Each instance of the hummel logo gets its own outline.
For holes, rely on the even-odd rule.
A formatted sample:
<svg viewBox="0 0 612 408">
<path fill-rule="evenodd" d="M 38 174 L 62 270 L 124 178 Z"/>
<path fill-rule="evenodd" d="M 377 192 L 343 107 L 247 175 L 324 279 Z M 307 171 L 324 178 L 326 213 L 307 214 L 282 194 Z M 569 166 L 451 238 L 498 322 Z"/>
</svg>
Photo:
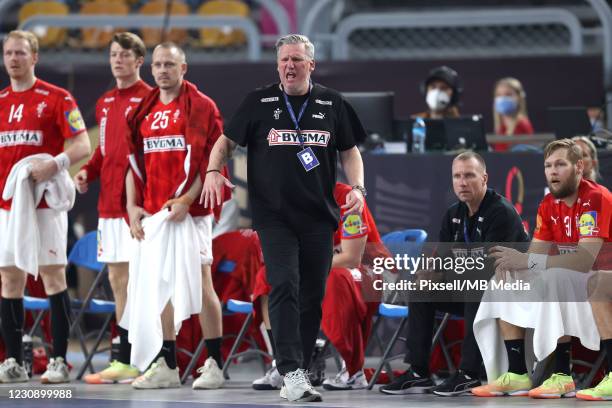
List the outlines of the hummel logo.
<svg viewBox="0 0 612 408">
<path fill-rule="evenodd" d="M 279 119 L 280 115 L 282 112 L 282 110 L 278 108 L 276 108 L 273 113 L 274 119 L 277 120 Z"/>
</svg>

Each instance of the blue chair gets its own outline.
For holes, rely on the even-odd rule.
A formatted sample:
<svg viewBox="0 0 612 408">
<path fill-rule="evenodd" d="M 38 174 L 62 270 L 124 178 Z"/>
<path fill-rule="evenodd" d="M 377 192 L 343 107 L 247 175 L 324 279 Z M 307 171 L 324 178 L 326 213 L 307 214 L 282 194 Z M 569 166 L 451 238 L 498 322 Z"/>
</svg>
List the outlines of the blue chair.
<svg viewBox="0 0 612 408">
<path fill-rule="evenodd" d="M 24 296 L 24 308 L 26 312 L 31 312 L 35 316 L 33 324 L 28 332 L 29 338 L 34 338 L 35 333 L 39 326 L 46 312 L 48 312 L 50 308 L 50 301 L 46 298 L 41 298 L 28 296 Z M 42 341 L 42 346 L 45 348 L 47 355 L 50 355 L 50 348 L 48 343 Z M 45 338 L 42 335 L 41 338 Z"/>
<path fill-rule="evenodd" d="M 270 354 L 259 349 L 254 339 L 250 338 L 246 340 L 253 346 L 243 352 L 236 352 L 244 340 L 253 318 L 253 303 L 234 299 L 229 299 L 226 305 L 227 312 L 234 314 L 243 314 L 247 316 L 239 332 L 223 365 L 223 373 L 225 378 L 229 378 L 227 372 L 233 360 L 240 357 L 252 355 L 261 357 L 263 369 L 265 373 L 265 358 L 273 358 Z"/>
<path fill-rule="evenodd" d="M 113 301 L 93 298 L 98 288 L 103 287 L 103 283 L 108 271 L 106 265 L 97 261 L 97 231 L 91 231 L 86 234 L 77 241 L 73 247 L 68 257 L 68 262 L 80 267 L 86 268 L 95 272 L 96 277 L 84 299 L 80 300 L 73 300 L 72 304 L 73 310 L 77 311 L 76 316 L 71 325 L 70 332 L 77 331 L 77 334 L 81 332 L 81 322 L 86 314 L 105 314 L 106 318 L 96 336 L 92 350 L 83 349 L 85 362 L 81 367 L 77 375 L 77 379 L 81 379 L 85 371 L 88 367 L 93 374 L 94 370 L 91 361 L 95 354 L 109 350 L 106 348 L 97 350 L 115 314 L 115 304 Z M 106 291 L 105 296 L 110 299 L 112 295 Z M 79 334 L 80 338 L 84 336 Z"/>
<path fill-rule="evenodd" d="M 397 292 L 392 295 L 389 303 L 383 302 L 379 305 L 378 317 L 372 328 L 373 338 L 383 352 L 380 362 L 368 385 L 368 389 L 372 389 L 384 367 L 391 377 L 393 375 L 391 369 L 390 362 L 403 357 L 400 355 L 389 357 L 398 339 L 405 341 L 405 338 L 400 337 L 408 321 L 409 310 L 407 306 L 403 305 L 394 304 L 397 299 Z M 427 238 L 427 234 L 424 230 L 418 229 L 406 229 L 408 230 L 397 231 L 386 234 L 382 237 L 382 241 L 390 252 L 394 255 L 406 255 L 410 257 L 415 257 L 420 255 L 423 246 Z M 385 318 L 392 319 L 400 319 L 399 325 L 385 347 L 378 334 L 379 327 Z"/>
<path fill-rule="evenodd" d="M 229 380 L 227 372 L 233 359 L 248 355 L 258 355 L 262 357 L 264 372 L 265 374 L 265 361 L 263 357 L 271 357 L 271 355 L 257 348 L 255 340 L 250 338 L 245 340 L 250 343 L 252 347 L 245 351 L 241 352 L 236 352 L 244 340 L 253 318 L 253 306 L 252 302 L 242 301 L 241 300 L 229 299 L 223 307 L 223 315 L 238 314 L 243 314 L 247 316 L 235 340 L 227 357 L 224 362 L 222 369 L 224 377 Z M 195 367 L 199 358 L 205 347 L 205 341 L 202 337 L 196 349 L 193 353 L 184 349 L 177 350 L 191 357 L 190 361 L 187 366 L 181 378 L 181 382 L 185 383 L 190 374 Z M 218 263 L 216 271 L 229 274 L 233 273 L 237 265 L 235 261 L 228 259 L 223 259 Z M 227 335 L 223 339 L 233 336 Z"/>
<path fill-rule="evenodd" d="M 181 378 L 181 382 L 185 383 L 187 379 L 197 363 L 198 360 L 205 347 L 205 340 L 206 339 L 202 338 L 197 346 L 195 351 L 191 352 L 192 351 L 182 348 L 178 348 L 177 351 L 182 353 L 190 357 L 190 361 L 186 367 Z M 230 274 L 234 271 L 236 266 L 236 262 L 228 259 L 223 259 L 225 260 L 220 261 L 217 267 L 218 272 Z"/>
<path fill-rule="evenodd" d="M 379 316 L 373 328 L 373 339 L 377 340 L 380 346 L 380 340 L 376 333 L 378 326 L 383 318 L 396 319 L 401 319 L 399 325 L 384 350 L 380 363 L 370 381 L 368 385 L 368 389 L 372 389 L 376 382 L 384 366 L 392 379 L 393 376 L 389 362 L 405 357 L 403 353 L 390 357 L 393 348 L 398 340 L 406 341 L 406 338 L 400 336 L 408 322 L 409 310 L 408 306 L 389 303 L 381 303 L 379 306 Z M 404 230 L 389 233 L 382 237 L 383 242 L 393 255 L 407 255 L 410 257 L 420 256 L 423 245 L 427 238 L 427 233 L 422 230 Z M 459 318 L 448 313 L 436 313 L 436 319 L 441 320 L 432 339 L 432 346 L 439 343 L 446 362 L 452 373 L 455 369 L 451 356 L 448 349 L 452 344 L 447 345 L 442 336 L 444 330 L 449 320 L 454 320 Z M 395 302 L 397 296 L 393 296 L 390 302 Z M 406 271 L 410 273 L 414 271 Z"/>
</svg>

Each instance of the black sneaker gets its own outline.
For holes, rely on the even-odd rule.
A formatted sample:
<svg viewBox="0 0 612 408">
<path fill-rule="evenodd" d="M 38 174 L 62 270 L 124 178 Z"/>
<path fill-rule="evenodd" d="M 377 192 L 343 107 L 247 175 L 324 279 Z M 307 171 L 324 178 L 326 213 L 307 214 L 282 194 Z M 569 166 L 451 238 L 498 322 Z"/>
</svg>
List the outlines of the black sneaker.
<svg viewBox="0 0 612 408">
<path fill-rule="evenodd" d="M 464 394 L 471 394 L 471 389 L 480 386 L 481 382 L 477 379 L 471 378 L 462 371 L 458 369 L 457 371 L 440 384 L 430 390 L 435 394 L 441 396 L 458 396 Z"/>
<path fill-rule="evenodd" d="M 435 386 L 432 380 L 428 377 L 419 377 L 412 369 L 408 369 L 405 373 L 398 377 L 391 383 L 380 387 L 379 391 L 386 394 L 396 395 L 413 394 L 421 394 L 429 392 L 430 389 Z"/>
</svg>

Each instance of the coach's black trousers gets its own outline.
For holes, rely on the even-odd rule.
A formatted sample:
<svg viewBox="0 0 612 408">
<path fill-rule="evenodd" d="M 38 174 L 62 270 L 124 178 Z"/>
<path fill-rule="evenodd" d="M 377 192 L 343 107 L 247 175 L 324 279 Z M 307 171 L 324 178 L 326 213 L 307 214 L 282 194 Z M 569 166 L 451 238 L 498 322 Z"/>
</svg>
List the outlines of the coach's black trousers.
<svg viewBox="0 0 612 408">
<path fill-rule="evenodd" d="M 330 269 L 333 255 L 333 229 L 328 223 L 318 225 L 309 225 L 307 230 L 290 228 L 289 226 L 278 226 L 260 229 L 258 233 L 263 251 L 267 279 L 272 288 L 269 297 L 269 313 L 276 350 L 275 356 L 277 368 L 282 375 L 300 368 L 308 368 L 319 329 L 322 314 L 321 309 L 326 280 Z"/>
<path fill-rule="evenodd" d="M 473 328 L 474 319 L 480 303 L 476 302 L 457 303 L 445 302 L 409 302 L 409 308 L 408 327 L 405 362 L 419 367 L 428 368 L 433 335 L 433 331 L 436 311 L 445 312 L 464 317 L 465 323 L 465 334 L 462 345 L 462 354 L 459 368 L 465 371 L 473 373 L 479 373 L 482 362 L 480 351 L 474 337 Z"/>
</svg>

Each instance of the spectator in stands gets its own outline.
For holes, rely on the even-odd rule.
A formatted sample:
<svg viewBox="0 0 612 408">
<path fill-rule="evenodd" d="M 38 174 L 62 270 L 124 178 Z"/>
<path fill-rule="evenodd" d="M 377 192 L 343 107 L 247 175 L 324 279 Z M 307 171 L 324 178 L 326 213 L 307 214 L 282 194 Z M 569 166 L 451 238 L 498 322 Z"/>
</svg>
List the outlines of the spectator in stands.
<svg viewBox="0 0 612 408">
<path fill-rule="evenodd" d="M 420 86 L 421 92 L 424 95 L 428 110 L 418 113 L 412 116 L 431 119 L 455 118 L 459 116 L 459 111 L 457 105 L 461 94 L 463 90 L 459 76 L 456 71 L 449 67 L 445 66 L 439 66 L 431 70 L 426 78 Z"/>
<path fill-rule="evenodd" d="M 599 165 L 597 151 L 596 147 L 593 143 L 588 137 L 584 136 L 577 136 L 572 138 L 580 148 L 582 152 L 582 159 L 584 163 L 583 177 L 586 179 L 591 180 L 595 182 L 599 181 L 601 177 L 599 170 Z"/>
<path fill-rule="evenodd" d="M 526 135 L 534 133 L 532 125 L 527 115 L 526 98 L 526 94 L 522 85 L 519 80 L 511 77 L 508 77 L 498 80 L 494 88 L 494 103 L 493 107 L 494 123 L 494 130 L 496 134 L 508 136 L 517 135 Z M 510 149 L 510 144 L 506 143 L 496 143 L 492 145 L 494 151 L 506 151 Z"/>
</svg>

